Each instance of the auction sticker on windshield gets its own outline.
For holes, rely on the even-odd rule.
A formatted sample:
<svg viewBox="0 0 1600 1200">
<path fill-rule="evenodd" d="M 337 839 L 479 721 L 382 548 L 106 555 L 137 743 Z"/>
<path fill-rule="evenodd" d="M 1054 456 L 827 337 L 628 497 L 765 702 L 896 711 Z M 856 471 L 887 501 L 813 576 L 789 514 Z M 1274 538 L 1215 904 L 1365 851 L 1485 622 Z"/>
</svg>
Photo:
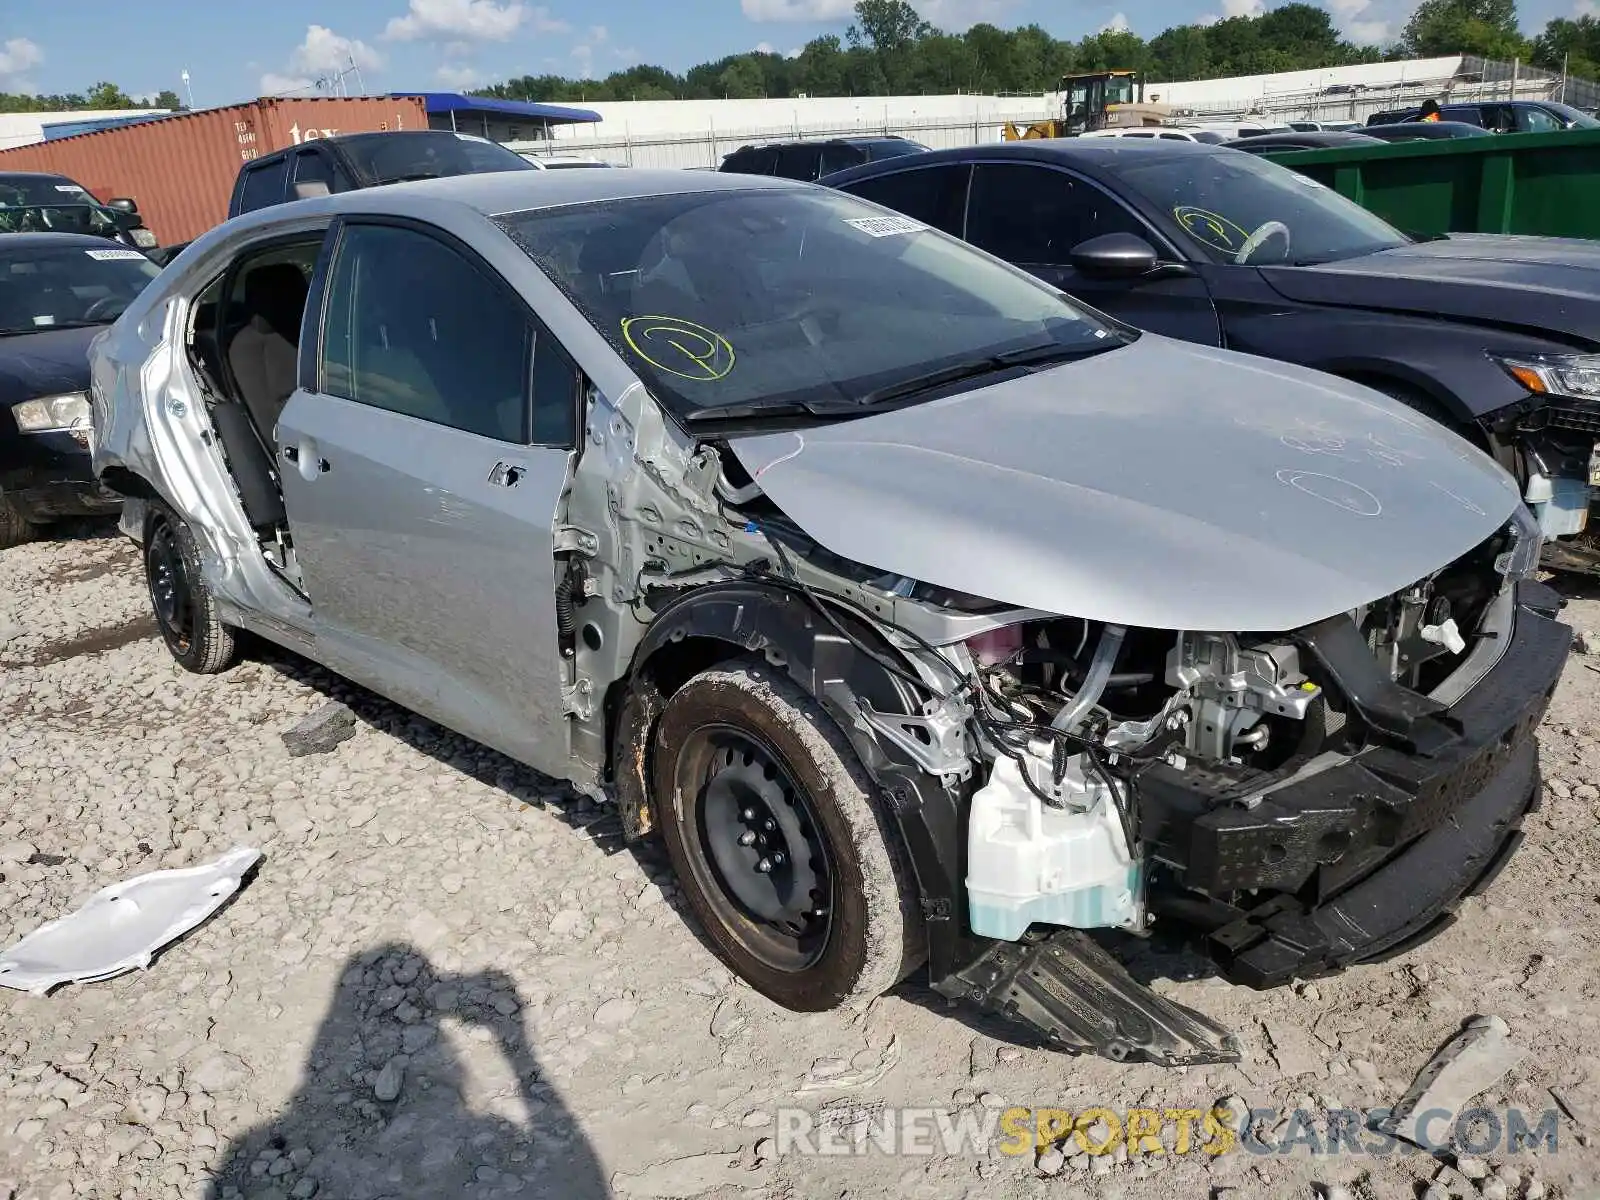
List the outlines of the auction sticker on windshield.
<svg viewBox="0 0 1600 1200">
<path fill-rule="evenodd" d="M 899 216 L 874 217 L 847 219 L 845 223 L 875 238 L 900 235 L 924 231 L 929 227 L 921 223 Z"/>
<path fill-rule="evenodd" d="M 84 251 L 88 256 L 97 261 L 142 260 L 147 256 L 135 250 L 119 249 L 96 249 Z"/>
</svg>

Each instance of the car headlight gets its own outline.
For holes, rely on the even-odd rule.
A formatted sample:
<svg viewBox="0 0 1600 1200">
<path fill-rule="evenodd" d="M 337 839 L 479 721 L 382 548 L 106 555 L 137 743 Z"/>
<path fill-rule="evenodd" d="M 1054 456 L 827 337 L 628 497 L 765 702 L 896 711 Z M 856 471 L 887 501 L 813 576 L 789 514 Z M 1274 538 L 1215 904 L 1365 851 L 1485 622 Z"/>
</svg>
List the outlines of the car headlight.
<svg viewBox="0 0 1600 1200">
<path fill-rule="evenodd" d="M 151 230 L 142 227 L 131 229 L 130 235 L 135 245 L 142 248 L 155 248 L 158 244 L 158 239 Z"/>
<path fill-rule="evenodd" d="M 30 399 L 12 406 L 11 411 L 20 432 L 31 434 L 55 432 L 67 432 L 80 429 L 87 430 L 91 423 L 90 401 L 87 392 L 76 392 Z"/>
<path fill-rule="evenodd" d="M 1541 356 L 1523 358 L 1505 357 L 1496 358 L 1502 367 L 1534 394 L 1571 398 L 1600 400 L 1600 355 L 1592 354 Z"/>
</svg>

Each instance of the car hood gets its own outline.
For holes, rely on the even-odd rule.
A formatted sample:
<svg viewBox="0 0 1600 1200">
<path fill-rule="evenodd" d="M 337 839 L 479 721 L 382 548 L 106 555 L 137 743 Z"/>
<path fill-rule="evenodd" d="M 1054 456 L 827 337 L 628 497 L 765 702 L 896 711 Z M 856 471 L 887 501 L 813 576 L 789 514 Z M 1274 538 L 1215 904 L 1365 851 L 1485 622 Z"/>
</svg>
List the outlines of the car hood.
<svg viewBox="0 0 1600 1200">
<path fill-rule="evenodd" d="M 0 403 L 11 404 L 38 396 L 87 390 L 89 385 L 88 344 L 103 326 L 81 328 L 45 329 L 35 332 L 0 337 Z"/>
<path fill-rule="evenodd" d="M 1512 478 L 1470 444 L 1374 391 L 1304 368 L 1145 335 L 1131 346 L 913 407 L 802 430 L 734 438 L 731 450 L 771 500 L 823 547 L 862 565 L 1011 605 L 1135 626 L 1193 630 L 1273 632 L 1293 629 L 1398 591 L 1462 555 L 1507 522 L 1520 502 Z"/>
<path fill-rule="evenodd" d="M 1301 302 L 1421 313 L 1550 331 L 1591 342 L 1600 342 L 1600 241 L 1504 235 L 1452 234 L 1447 238 L 1410 245 L 1349 260 L 1310 267 L 1261 267 L 1262 277 L 1283 296 Z"/>
</svg>

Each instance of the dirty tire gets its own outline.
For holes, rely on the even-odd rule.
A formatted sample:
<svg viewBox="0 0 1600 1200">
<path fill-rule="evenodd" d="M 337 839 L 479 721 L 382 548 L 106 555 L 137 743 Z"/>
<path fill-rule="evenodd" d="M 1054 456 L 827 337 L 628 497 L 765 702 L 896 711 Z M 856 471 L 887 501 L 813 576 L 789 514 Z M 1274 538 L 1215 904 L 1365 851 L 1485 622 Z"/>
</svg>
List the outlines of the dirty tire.
<svg viewBox="0 0 1600 1200">
<path fill-rule="evenodd" d="M 144 526 L 143 554 L 146 580 L 157 625 L 172 656 L 184 668 L 196 674 L 217 674 L 233 665 L 238 656 L 234 631 L 220 620 L 209 586 L 203 578 L 196 544 L 187 523 L 162 502 L 149 503 Z"/>
<path fill-rule="evenodd" d="M 0 495 L 0 549 L 12 547 L 34 539 L 38 533 L 38 527 L 22 516 L 12 502 Z"/>
<path fill-rule="evenodd" d="M 725 962 L 753 987 L 782 1006 L 800 1012 L 863 1005 L 895 985 L 924 958 L 924 941 L 916 887 L 896 833 L 851 745 L 818 704 L 786 677 L 763 662 L 739 661 L 695 676 L 671 696 L 656 726 L 652 770 L 656 814 L 673 867 L 701 926 Z M 800 824 L 822 838 L 832 887 L 825 935 L 816 938 L 808 961 L 777 966 L 759 948 L 767 931 L 723 885 L 707 830 L 715 815 L 714 781 L 695 788 L 696 765 L 706 761 L 708 739 L 748 739 L 766 750 L 781 777 L 804 792 L 799 811 L 817 818 Z"/>
</svg>

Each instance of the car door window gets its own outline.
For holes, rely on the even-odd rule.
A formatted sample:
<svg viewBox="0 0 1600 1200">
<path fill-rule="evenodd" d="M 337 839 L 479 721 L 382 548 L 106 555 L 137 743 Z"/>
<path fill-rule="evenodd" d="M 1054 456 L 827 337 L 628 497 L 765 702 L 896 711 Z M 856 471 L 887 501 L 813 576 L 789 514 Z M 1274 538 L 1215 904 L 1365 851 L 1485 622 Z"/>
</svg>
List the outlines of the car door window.
<svg viewBox="0 0 1600 1200">
<path fill-rule="evenodd" d="M 867 151 L 842 143 L 824 146 L 821 151 L 820 174 L 824 176 L 858 165 L 868 160 Z"/>
<path fill-rule="evenodd" d="M 570 446 L 575 444 L 579 405 L 584 385 L 582 374 L 554 337 L 541 327 L 535 333 L 532 393 L 533 405 L 531 441 L 535 444 L 549 446 Z"/>
<path fill-rule="evenodd" d="M 1542 109 L 1530 107 L 1519 111 L 1523 120 L 1522 128 L 1526 131 L 1533 132 L 1546 132 L 1559 131 L 1565 128 L 1564 124 L 1553 115 Z"/>
<path fill-rule="evenodd" d="M 775 174 L 781 177 L 803 181 L 815 181 L 818 177 L 821 156 L 820 147 L 812 145 L 791 145 L 779 148 Z"/>
<path fill-rule="evenodd" d="M 319 150 L 305 150 L 298 153 L 294 159 L 293 182 L 297 184 L 307 183 L 324 185 L 330 193 L 340 190 L 330 160 Z"/>
<path fill-rule="evenodd" d="M 288 175 L 289 165 L 286 158 L 278 158 L 256 166 L 246 168 L 240 203 L 241 213 L 272 206 L 283 202 Z"/>
<path fill-rule="evenodd" d="M 320 357 L 320 389 L 359 403 L 507 442 L 526 443 L 529 437 L 529 381 L 534 332 L 517 296 L 497 277 L 439 239 L 410 227 L 354 224 L 343 230 L 332 269 Z"/>
<path fill-rule="evenodd" d="M 1096 236 L 1121 232 L 1149 238 L 1149 232 L 1129 211 L 1091 185 L 1054 169 L 1026 164 L 980 164 L 975 168 L 968 207 L 966 231 L 968 241 L 1008 261 L 1023 263 L 1065 263 L 1074 247 Z"/>
<path fill-rule="evenodd" d="M 849 183 L 841 190 L 895 210 L 923 223 L 960 237 L 971 167 L 961 164 L 906 170 Z"/>
</svg>

